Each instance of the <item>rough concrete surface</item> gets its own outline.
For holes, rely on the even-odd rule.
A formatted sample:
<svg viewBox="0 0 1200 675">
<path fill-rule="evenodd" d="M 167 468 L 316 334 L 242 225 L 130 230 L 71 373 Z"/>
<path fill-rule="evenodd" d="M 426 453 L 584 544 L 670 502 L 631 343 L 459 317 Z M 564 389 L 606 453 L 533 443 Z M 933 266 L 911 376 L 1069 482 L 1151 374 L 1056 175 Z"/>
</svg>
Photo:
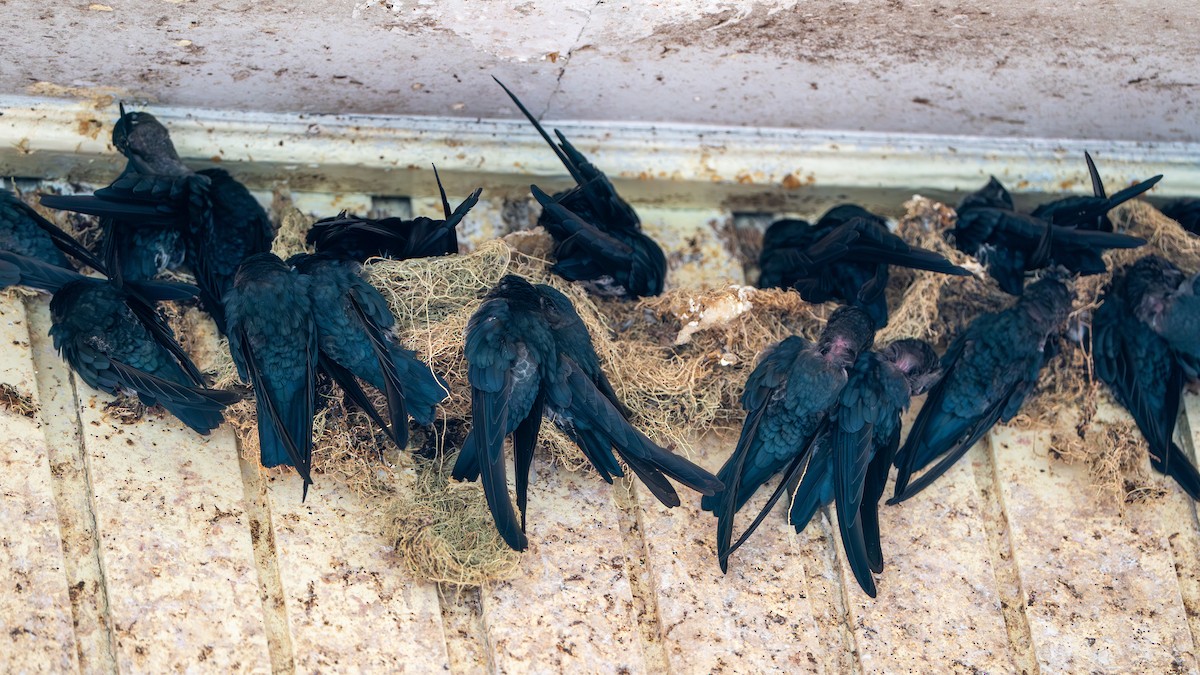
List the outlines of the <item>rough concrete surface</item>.
<svg viewBox="0 0 1200 675">
<path fill-rule="evenodd" d="M 1194 504 L 1163 480 L 1168 494 L 1118 510 L 1098 499 L 1084 471 L 1055 460 L 1042 440 L 1006 429 L 996 431 L 932 488 L 902 506 L 882 508 L 885 566 L 874 601 L 862 593 L 846 567 L 830 514 L 819 514 L 799 536 L 788 527 L 779 505 L 721 575 L 715 560 L 713 519 L 685 489 L 682 506 L 667 510 L 636 484 L 605 485 L 593 472 L 569 472 L 539 459 L 530 492 L 529 546 L 516 579 L 461 593 L 410 578 L 391 554 L 375 509 L 335 475 L 322 475 L 304 503 L 295 474 L 263 473 L 251 462 L 241 462 L 229 428 L 203 439 L 155 410 L 122 422 L 107 397 L 71 376 L 49 343 L 46 299 L 0 301 L 0 338 L 13 347 L 0 353 L 0 380 L 38 405 L 32 416 L 1 408 L 0 517 L 8 524 L 0 537 L 0 670 L 112 672 L 332 672 L 363 671 L 708 673 L 713 672 L 1197 672 L 1196 639 L 1200 632 L 1200 533 Z M 673 273 L 691 283 L 724 283 L 741 272 L 717 235 L 734 214 L 712 209 L 643 209 L 647 228 L 665 236 Z M 527 225 L 537 213 L 496 196 L 465 229 L 477 240 Z M 721 465 L 736 442 L 728 433 L 698 439 L 695 460 L 712 470 Z M 1200 396 L 1188 395 L 1180 444 L 1191 453 L 1200 439 Z M 325 208 L 372 203 L 368 195 L 305 195 L 300 201 Z M 411 203 L 414 213 L 437 212 L 425 191 Z M 744 525 L 765 493 L 747 507 Z"/>
<path fill-rule="evenodd" d="M 217 4 L 178 0 L 108 0 L 92 3 L 28 3 L 8 0 L 0 17 L 0 42 L 8 64 L 0 76 L 0 94 L 84 96 L 108 94 L 169 104 L 249 110 L 512 117 L 517 112 L 490 79 L 493 74 L 513 86 L 535 113 L 559 118 L 966 134 L 1145 140 L 1200 140 L 1200 124 L 1191 113 L 1200 98 L 1199 5 L 1186 0 L 1149 4 L 1126 0 L 1025 4 L 985 0 L 914 2 L 895 0 L 808 0 L 637 2 L 631 0 L 485 1 L 351 0 L 239 0 Z"/>
<path fill-rule="evenodd" d="M 391 549 L 382 535 L 381 515 L 361 495 L 333 482 L 313 491 L 305 502 L 300 502 L 301 482 L 293 473 L 266 482 L 276 553 L 296 671 L 305 672 L 361 670 L 381 672 L 436 672 L 449 669 L 435 584 L 410 579 L 390 558 Z"/>
<path fill-rule="evenodd" d="M 531 542 L 516 578 L 483 591 L 484 626 L 488 644 L 492 646 L 496 672 L 584 672 L 606 670 L 631 673 L 649 673 L 638 630 L 618 512 L 608 486 L 593 475 L 563 473 L 543 463 L 531 478 L 528 534 Z"/>
<path fill-rule="evenodd" d="M 39 430 L 38 396 L 30 350 L 27 314 L 20 298 L 7 294 L 0 298 L 0 342 L 7 357 L 0 362 L 0 381 L 12 388 L 5 393 L 24 398 L 21 402 L 0 407 L 0 523 L 5 523 L 0 531 L 0 613 L 5 631 L 0 632 L 0 672 L 68 671 L 79 669 L 70 602 L 46 440 Z"/>
</svg>

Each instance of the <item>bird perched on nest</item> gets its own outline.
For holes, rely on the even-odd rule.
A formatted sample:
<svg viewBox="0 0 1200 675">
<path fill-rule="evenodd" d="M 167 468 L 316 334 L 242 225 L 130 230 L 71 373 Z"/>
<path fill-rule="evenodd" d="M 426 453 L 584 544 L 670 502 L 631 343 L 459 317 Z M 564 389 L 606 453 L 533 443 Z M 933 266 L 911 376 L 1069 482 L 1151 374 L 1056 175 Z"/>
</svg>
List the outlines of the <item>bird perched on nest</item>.
<svg viewBox="0 0 1200 675">
<path fill-rule="evenodd" d="M 1052 201 L 1038 206 L 1030 215 L 1061 226 L 1076 227 L 1082 230 L 1113 232 L 1114 226 L 1107 214 L 1114 208 L 1146 192 L 1161 180 L 1163 176 L 1158 175 L 1123 190 L 1109 197 L 1090 153 L 1084 152 L 1094 196 L 1071 196 Z"/>
<path fill-rule="evenodd" d="M 524 550 L 528 545 L 525 529 L 528 484 L 535 445 L 544 413 L 568 434 L 606 482 L 624 474 L 612 450 L 667 507 L 679 505 L 679 498 L 667 477 L 709 496 L 722 486 L 709 472 L 655 444 L 629 424 L 625 411 L 602 370 L 588 332 L 568 298 L 547 285 L 534 286 L 520 276 L 505 275 L 472 317 L 467 328 L 465 351 L 472 394 L 472 425 L 452 473 L 458 481 L 480 478 L 497 530 L 513 550 Z M 508 496 L 503 447 L 507 435 L 512 435 L 515 459 L 517 504 L 522 514 L 519 523 Z"/>
<path fill-rule="evenodd" d="M 21 284 L 53 293 L 50 304 L 52 326 L 49 333 L 55 346 L 70 366 L 89 386 L 113 394 L 132 390 L 147 407 L 159 404 L 198 433 L 207 434 L 223 422 L 223 408 L 241 399 L 241 394 L 206 388 L 202 377 L 150 302 L 160 300 L 179 300 L 194 296 L 196 287 L 170 282 L 129 282 L 128 289 L 109 280 L 83 276 L 69 269 L 6 251 L 0 253 L 0 285 Z"/>
<path fill-rule="evenodd" d="M 371 219 L 348 216 L 344 213 L 315 222 L 307 235 L 307 241 L 319 253 L 327 253 L 342 258 L 363 262 L 372 257 L 384 257 L 398 260 L 456 254 L 459 249 L 456 228 L 466 215 L 478 202 L 482 189 L 477 189 L 452 212 L 435 166 L 434 171 L 446 219 L 441 220 L 419 217 L 409 220 L 398 218 Z"/>
<path fill-rule="evenodd" d="M 554 142 L 537 120 L 508 88 L 496 80 L 554 151 L 577 184 L 574 188 L 548 196 L 534 185 L 531 192 L 544 209 L 538 223 L 548 231 L 555 240 L 553 272 L 571 281 L 583 282 L 589 290 L 599 295 L 633 298 L 662 294 L 666 275 L 666 258 L 658 244 L 641 230 L 640 220 L 631 206 L 620 197 L 606 175 L 589 162 L 559 131 L 555 130 L 559 143 Z"/>
<path fill-rule="evenodd" d="M 998 422 L 1012 420 L 1037 382 L 1040 371 L 1056 352 L 1057 340 L 1072 306 L 1074 291 L 1056 277 L 1046 277 L 1030 285 L 1015 305 L 1000 312 L 981 315 L 953 340 L 941 360 L 942 376 L 930 391 L 895 462 L 898 470 L 894 496 L 889 503 L 897 503 L 915 495 L 943 474 Z M 914 472 L 922 470 L 939 458 L 938 463 L 913 481 Z"/>
<path fill-rule="evenodd" d="M 436 406 L 448 396 L 448 385 L 415 357 L 415 353 L 400 346 L 391 334 L 395 319 L 384 297 L 361 276 L 361 263 L 325 253 L 295 255 L 286 262 L 309 278 L 308 290 L 317 331 L 319 348 L 319 368 L 340 386 L 355 403 L 386 431 L 401 450 L 407 446 L 409 414 L 420 424 L 427 425 L 433 422 Z M 360 378 L 386 395 L 390 421 L 385 423 L 354 378 Z"/>
<path fill-rule="evenodd" d="M 1151 463 L 1156 470 L 1174 478 L 1193 499 L 1200 500 L 1200 475 L 1188 457 L 1172 440 L 1179 413 L 1185 378 L 1196 377 L 1200 356 L 1200 306 L 1195 297 L 1196 278 L 1186 279 L 1180 269 L 1165 259 L 1151 254 L 1115 273 L 1092 320 L 1092 352 L 1096 375 L 1109 386 L 1117 399 L 1131 414 L 1148 443 Z"/>
<path fill-rule="evenodd" d="M 1107 250 L 1135 248 L 1147 243 L 1144 239 L 1122 234 L 1085 229 L 1065 224 L 1056 227 L 1041 218 L 1017 212 L 1010 194 L 994 176 L 983 188 L 966 196 L 958 207 L 955 228 L 950 231 L 955 247 L 979 260 L 1005 293 L 1019 295 L 1023 292 L 1026 272 L 1057 266 L 1079 275 L 1101 274 L 1107 270 L 1102 254 Z"/>
<path fill-rule="evenodd" d="M 910 245 L 888 230 L 884 219 L 856 205 L 846 204 L 829 209 L 814 226 L 803 220 L 787 219 L 776 221 L 765 232 L 759 263 L 761 274 L 758 284 L 759 288 L 790 287 L 797 289 L 806 301 L 818 303 L 834 300 L 858 306 L 866 311 L 877 329 L 887 325 L 888 313 L 885 293 L 888 281 L 888 266 L 894 265 L 956 275 L 970 275 L 969 271 L 952 263 L 940 254 Z"/>
<path fill-rule="evenodd" d="M 926 342 L 905 338 L 891 343 L 881 351 L 863 351 L 850 369 L 848 379 L 821 426 L 810 451 L 797 456 L 757 518 L 730 550 L 736 550 L 764 519 L 781 496 L 790 492 L 789 521 L 798 533 L 804 530 L 818 509 L 835 502 L 840 536 L 850 567 L 864 592 L 875 598 L 876 588 L 872 574 L 883 570 L 878 508 L 900 440 L 902 414 L 909 407 L 912 397 L 923 393 L 937 379 L 938 355 Z"/>
<path fill-rule="evenodd" d="M 725 486 L 722 492 L 702 498 L 701 507 L 717 515 L 718 560 L 722 570 L 727 570 L 732 538 L 734 516 L 762 484 L 790 464 L 789 479 L 794 480 L 804 473 L 804 468 L 812 457 L 814 440 L 826 429 L 826 418 L 849 379 L 849 372 L 861 353 L 871 346 L 874 336 L 872 321 L 862 309 L 842 306 L 831 315 L 817 342 L 813 343 L 799 336 L 791 336 L 767 350 L 747 380 L 741 403 L 747 414 L 736 448 L 716 476 Z"/>
<path fill-rule="evenodd" d="M 201 303 L 223 333 L 225 329 L 224 310 L 221 299 L 232 284 L 237 265 L 249 255 L 270 250 L 275 231 L 265 211 L 242 184 L 231 177 L 225 170 L 215 168 L 194 172 L 182 162 L 165 127 L 150 113 L 124 111 L 113 132 L 113 144 L 129 159 L 123 173 L 110 185 L 91 196 L 42 196 L 43 205 L 99 216 L 105 225 L 105 255 L 107 266 L 117 274 L 128 272 L 136 278 L 159 271 L 176 256 L 170 229 L 185 241 L 185 258 L 196 277 Z"/>
<path fill-rule="evenodd" d="M 266 467 L 285 465 L 294 467 L 304 481 L 303 497 L 311 484 L 312 429 L 315 406 L 315 376 L 318 360 L 318 333 L 310 291 L 311 279 L 294 270 L 271 252 L 255 254 L 245 259 L 239 267 L 224 301 L 228 325 L 229 348 L 240 377 L 253 385 L 256 401 L 261 464 Z"/>
<path fill-rule="evenodd" d="M 1161 211 L 1164 215 L 1178 222 L 1182 228 L 1193 234 L 1200 235 L 1200 198 L 1180 198 L 1172 201 L 1164 205 Z"/>
</svg>

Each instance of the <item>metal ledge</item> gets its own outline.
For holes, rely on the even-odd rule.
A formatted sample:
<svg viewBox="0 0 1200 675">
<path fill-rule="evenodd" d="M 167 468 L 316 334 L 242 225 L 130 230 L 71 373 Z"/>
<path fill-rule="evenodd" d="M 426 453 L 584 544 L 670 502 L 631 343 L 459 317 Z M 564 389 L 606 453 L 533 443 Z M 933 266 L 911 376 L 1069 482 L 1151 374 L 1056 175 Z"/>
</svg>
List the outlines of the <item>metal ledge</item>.
<svg viewBox="0 0 1200 675">
<path fill-rule="evenodd" d="M 910 193 L 971 190 L 992 173 L 1018 192 L 1047 193 L 1090 190 L 1082 158 L 1085 148 L 1094 154 L 1108 183 L 1115 187 L 1159 172 L 1166 176 L 1154 196 L 1200 194 L 1200 144 L 885 134 L 865 132 L 833 133 L 786 129 L 568 121 L 546 125 L 560 129 L 636 201 L 685 206 L 788 209 L 825 195 L 887 190 Z M 480 183 L 492 189 L 524 190 L 533 178 L 552 185 L 565 172 L 524 120 L 265 113 L 156 106 L 149 109 L 169 126 L 181 156 L 197 165 L 238 162 L 238 176 L 263 186 L 282 181 L 293 189 L 357 191 L 376 194 L 423 195 L 433 191 L 427 168 L 434 162 L 457 191 Z M 117 113 L 115 100 L 84 101 L 0 96 L 0 174 L 88 180 L 109 179 L 120 167 L 109 141 Z"/>
</svg>

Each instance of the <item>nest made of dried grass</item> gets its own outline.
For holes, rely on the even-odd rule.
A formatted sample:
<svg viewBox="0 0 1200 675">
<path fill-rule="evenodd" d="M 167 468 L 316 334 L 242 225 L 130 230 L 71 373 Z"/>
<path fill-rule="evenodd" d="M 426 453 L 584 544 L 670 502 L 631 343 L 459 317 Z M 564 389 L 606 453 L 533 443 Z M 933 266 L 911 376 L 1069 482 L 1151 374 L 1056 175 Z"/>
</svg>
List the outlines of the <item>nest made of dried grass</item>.
<svg viewBox="0 0 1200 675">
<path fill-rule="evenodd" d="M 834 306 L 808 304 L 793 291 L 763 290 L 737 285 L 704 289 L 678 288 L 636 303 L 599 299 L 549 272 L 550 239 L 538 229 L 487 242 L 465 255 L 402 261 L 376 260 L 365 266 L 366 278 L 386 296 L 397 318 L 397 336 L 448 382 L 449 394 L 431 431 L 424 433 L 425 456 L 395 453 L 382 463 L 378 449 L 387 443 L 361 412 L 346 409 L 339 394 L 326 390 L 314 428 L 314 473 L 333 477 L 376 500 L 385 516 L 385 533 L 403 564 L 416 575 L 450 585 L 479 585 L 514 575 L 518 558 L 497 537 L 479 487 L 448 479 L 448 466 L 470 426 L 470 394 L 462 345 L 467 322 L 499 279 L 510 272 L 560 289 L 574 302 L 616 391 L 631 410 L 633 423 L 662 445 L 686 454 L 696 433 L 739 426 L 743 417 L 738 401 L 746 378 L 764 349 L 793 333 L 813 338 Z M 1051 429 L 1055 452 L 1066 460 L 1087 465 L 1100 489 L 1131 499 L 1156 494 L 1143 468 L 1144 444 L 1129 420 L 1095 414 L 1102 394 L 1090 373 L 1090 357 L 1072 342 L 1045 370 L 1042 384 L 1013 424 Z M 942 347 L 975 317 L 1013 304 L 972 259 L 953 248 L 943 236 L 955 218 L 952 208 L 914 196 L 898 226 L 899 235 L 978 273 L 971 277 L 951 277 L 922 271 L 893 270 L 888 292 L 892 320 L 877 336 L 877 345 L 905 337 L 922 338 Z M 1144 204 L 1133 204 L 1113 213 L 1118 226 L 1151 239 L 1153 248 L 1191 270 L 1200 267 L 1196 246 L 1181 229 Z M 212 324 L 191 309 L 180 317 L 189 351 L 225 385 L 236 379 L 226 346 L 209 337 L 207 346 L 191 336 Z M 545 424 L 540 442 L 543 454 L 570 471 L 587 467 L 582 454 L 553 424 Z M 230 418 L 247 456 L 257 457 L 257 438 L 252 401 L 230 408 Z M 303 233 L 312 222 L 291 210 L 279 237 L 278 253 L 285 256 L 303 247 Z M 1085 323 L 1106 278 L 1081 279 L 1075 319 Z M 1110 253 L 1113 262 L 1124 263 L 1149 251 Z"/>
<path fill-rule="evenodd" d="M 1163 478 L 1148 471 L 1148 446 L 1132 419 L 1093 374 L 1089 340 L 1079 342 L 1063 340 L 1060 353 L 1048 363 L 1034 392 L 1011 424 L 1020 428 L 1050 430 L 1052 451 L 1064 461 L 1086 466 L 1096 489 L 1119 506 L 1164 495 Z M 1100 305 L 1104 289 L 1111 280 L 1112 273 L 1147 255 L 1155 254 L 1172 261 L 1186 271 L 1200 271 L 1200 239 L 1187 232 L 1148 203 L 1134 200 L 1109 213 L 1116 230 L 1144 238 L 1149 243 L 1141 248 L 1109 251 L 1105 256 L 1109 273 L 1080 278 L 1075 282 L 1076 298 L 1069 322 L 1072 333 L 1085 336 L 1089 333 L 1092 312 Z"/>
</svg>

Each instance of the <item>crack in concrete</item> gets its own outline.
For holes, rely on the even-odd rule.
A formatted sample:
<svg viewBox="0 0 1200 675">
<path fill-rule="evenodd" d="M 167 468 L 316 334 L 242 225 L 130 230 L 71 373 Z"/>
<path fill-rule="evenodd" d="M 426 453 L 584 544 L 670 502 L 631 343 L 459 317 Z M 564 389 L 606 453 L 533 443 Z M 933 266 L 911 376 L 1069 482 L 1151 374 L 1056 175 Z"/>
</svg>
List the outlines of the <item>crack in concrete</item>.
<svg viewBox="0 0 1200 675">
<path fill-rule="evenodd" d="M 809 587 L 809 596 L 818 629 L 833 629 L 836 633 L 836 642 L 841 648 L 830 649 L 821 655 L 826 672 L 862 674 L 861 654 L 858 650 L 848 606 L 847 596 L 848 592 L 841 569 L 841 563 L 836 547 L 840 546 L 839 536 L 833 523 L 834 511 L 833 506 L 826 506 L 819 510 L 800 537 L 807 536 L 815 558 L 813 562 L 805 564 L 806 580 Z M 819 568 L 809 567 L 812 563 L 818 564 Z"/>
<path fill-rule="evenodd" d="M 451 673 L 477 673 L 481 666 L 489 675 L 497 672 L 493 649 L 488 639 L 488 634 L 484 624 L 484 616 L 481 591 L 478 587 L 460 588 L 438 583 L 438 596 L 443 634 Z"/>
<path fill-rule="evenodd" d="M 273 675 L 296 672 L 294 649 L 287 614 L 285 598 L 275 545 L 275 538 L 264 478 L 258 461 L 246 457 L 234 434 L 235 445 L 244 489 L 244 499 L 264 616 L 264 626 Z"/>
<path fill-rule="evenodd" d="M 561 89 L 561 82 L 572 57 L 591 23 L 597 8 L 605 1 L 603 0 L 597 0 L 590 10 L 586 18 L 571 46 L 563 57 L 563 64 L 559 71 L 552 94 L 547 99 L 546 103 L 538 117 L 539 121 L 547 114 L 555 97 L 558 95 Z"/>
<path fill-rule="evenodd" d="M 637 490 L 632 480 L 628 476 L 613 483 L 613 500 L 619 515 L 619 526 L 626 551 L 625 567 L 629 582 L 648 672 L 668 673 L 673 672 L 663 638 L 664 634 L 658 598 L 653 578 L 649 569 L 649 551 L 643 535 L 644 529 Z"/>
<path fill-rule="evenodd" d="M 990 556 L 1002 613 L 1015 665 L 1020 672 L 1031 674 L 1041 672 L 1032 640 L 1032 633 L 1028 618 L 1025 612 L 1026 598 L 1008 529 L 1007 513 L 1003 504 L 999 473 L 996 469 L 994 454 L 997 449 L 993 434 L 988 434 L 987 439 L 987 451 L 975 453 L 982 459 L 972 470 L 981 500 L 981 515 L 991 554 Z"/>
<path fill-rule="evenodd" d="M 48 298 L 39 296 L 25 301 L 30 340 L 30 352 L 33 358 L 43 432 L 46 439 L 55 505 L 58 512 L 60 533 L 76 637 L 76 647 L 80 668 L 84 672 L 117 673 L 116 642 L 109 607 L 108 590 L 101 553 L 87 454 L 84 450 L 82 423 L 79 416 L 79 402 L 74 376 L 67 365 L 56 353 L 48 335 L 50 320 Z"/>
</svg>

